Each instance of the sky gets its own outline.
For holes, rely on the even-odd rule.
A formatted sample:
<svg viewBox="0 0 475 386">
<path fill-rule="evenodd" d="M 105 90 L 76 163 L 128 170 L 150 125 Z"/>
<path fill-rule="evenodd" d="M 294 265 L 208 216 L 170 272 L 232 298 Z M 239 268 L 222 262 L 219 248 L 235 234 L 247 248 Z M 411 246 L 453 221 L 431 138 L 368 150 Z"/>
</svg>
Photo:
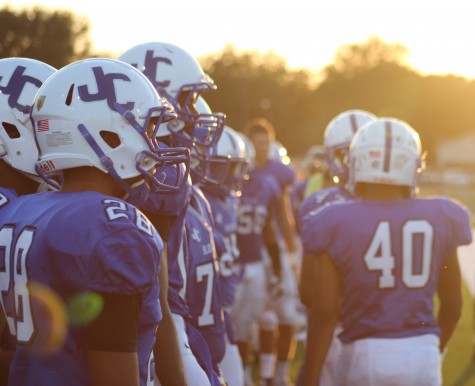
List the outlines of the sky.
<svg viewBox="0 0 475 386">
<path fill-rule="evenodd" d="M 394 0 L 390 1 L 374 0 L 256 0 L 171 0 L 134 0 L 127 2 L 117 1 L 115 5 L 99 0 L 45 0 L 41 1 L 15 0 L 0 3 L 14 8 L 37 5 L 50 9 L 67 9 L 90 20 L 90 37 L 95 51 L 106 51 L 119 55 L 133 46 L 151 41 L 164 41 L 180 46 L 196 57 L 219 52 L 230 43 L 238 50 L 267 52 L 272 51 L 286 60 L 291 68 L 305 68 L 316 72 L 332 62 L 339 47 L 349 44 L 366 42 L 370 37 L 378 37 L 388 43 L 400 43 L 408 49 L 407 64 L 424 74 L 453 74 L 475 79 L 475 2 L 466 0 Z"/>
</svg>

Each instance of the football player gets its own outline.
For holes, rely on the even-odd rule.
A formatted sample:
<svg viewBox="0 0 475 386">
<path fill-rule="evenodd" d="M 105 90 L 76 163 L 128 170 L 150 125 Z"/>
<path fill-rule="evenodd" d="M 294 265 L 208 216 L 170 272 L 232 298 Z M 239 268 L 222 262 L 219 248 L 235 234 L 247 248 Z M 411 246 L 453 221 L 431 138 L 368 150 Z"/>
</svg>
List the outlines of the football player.
<svg viewBox="0 0 475 386">
<path fill-rule="evenodd" d="M 337 323 L 341 319 L 342 331 L 339 335 L 342 347 L 336 374 L 336 385 L 358 384 L 373 385 L 414 384 L 441 385 L 440 355 L 445 349 L 460 316 L 462 300 L 460 272 L 456 247 L 470 243 L 472 238 L 469 212 L 464 206 L 446 197 L 416 198 L 419 175 L 423 169 L 420 140 L 416 131 L 405 122 L 392 118 L 382 118 L 364 125 L 352 139 L 349 155 L 349 188 L 358 199 L 329 205 L 309 214 L 302 223 L 302 239 L 305 252 L 303 270 L 315 267 L 313 285 L 314 299 L 309 318 L 303 384 L 307 385 L 318 384 L 322 366 Z M 438 316 L 434 316 L 433 298 L 436 293 L 439 299 Z"/>
<path fill-rule="evenodd" d="M 0 59 L 0 115 L 1 119 L 0 132 L 0 209 L 4 207 L 19 195 L 35 193 L 40 188 L 42 180 L 35 171 L 35 163 L 38 157 L 38 153 L 33 134 L 33 129 L 29 116 L 35 95 L 46 79 L 54 73 L 56 69 L 43 62 L 28 58 L 16 57 Z M 12 358 L 15 346 L 15 339 L 11 336 L 6 323 L 4 313 L 0 311 L 0 384 L 7 384 L 9 366 Z"/>
<path fill-rule="evenodd" d="M 223 125 L 216 143 L 210 143 L 210 147 L 203 142 L 195 142 L 191 149 L 191 156 L 192 196 L 185 221 L 188 246 L 188 267 L 187 290 L 186 294 L 191 316 L 191 323 L 205 340 L 210 351 L 212 368 L 211 379 L 212 385 L 216 384 L 225 385 L 226 381 L 222 372 L 220 364 L 224 357 L 226 349 L 226 328 L 224 316 L 223 290 L 224 286 L 224 278 L 221 274 L 219 258 L 224 251 L 224 241 L 217 227 L 211 205 L 201 187 L 213 181 L 214 177 L 206 155 L 212 153 L 221 139 L 224 127 Z M 197 97 L 195 107 L 201 116 L 211 118 L 213 113 L 203 97 Z M 176 142 L 186 144 L 181 137 L 177 137 Z"/>
<path fill-rule="evenodd" d="M 200 184 L 212 210 L 216 230 L 215 238 L 220 264 L 220 289 L 223 306 L 226 329 L 226 348 L 224 357 L 220 364 L 226 384 L 230 386 L 243 386 L 244 380 L 242 362 L 236 342 L 235 331 L 231 318 L 231 309 L 235 299 L 236 288 L 240 275 L 236 268 L 236 262 L 239 256 L 236 237 L 238 209 L 242 183 L 248 172 L 249 160 L 246 153 L 244 141 L 238 133 L 228 126 L 225 126 L 219 141 L 205 152 L 202 161 L 205 165 L 206 177 Z"/>
<path fill-rule="evenodd" d="M 301 205 L 298 221 L 299 225 L 307 215 L 312 214 L 324 207 L 333 203 L 343 202 L 353 199 L 352 193 L 347 190 L 346 186 L 349 172 L 346 158 L 348 154 L 350 144 L 353 137 L 359 129 L 367 123 L 375 120 L 376 116 L 364 110 L 353 109 L 342 112 L 333 118 L 325 128 L 324 137 L 324 149 L 329 170 L 327 182 L 323 188 L 312 193 L 304 199 Z M 340 330 L 339 324 L 335 330 L 335 335 L 328 353 L 321 373 L 320 382 L 322 386 L 334 386 L 334 376 L 338 358 L 341 348 L 341 344 L 337 337 Z M 304 305 L 310 308 L 312 304 L 314 292 L 313 287 L 313 269 L 301 270 L 299 284 L 300 299 Z M 302 375 L 302 368 L 299 375 Z"/>
<path fill-rule="evenodd" d="M 353 199 L 352 193 L 347 190 L 347 185 L 349 170 L 346 158 L 348 154 L 350 144 L 353 137 L 359 129 L 367 123 L 376 120 L 376 116 L 363 110 L 348 110 L 339 114 L 332 119 L 325 128 L 324 137 L 324 146 L 328 164 L 329 172 L 329 178 L 334 182 L 311 194 L 302 202 L 299 215 L 299 224 L 304 217 L 319 210 L 323 207 L 337 202 L 341 202 Z M 312 303 L 312 299 L 313 289 L 311 285 L 312 280 L 311 276 L 312 270 L 309 272 L 301 272 L 301 277 L 299 283 L 300 296 L 302 301 L 306 306 L 310 307 Z"/>
<path fill-rule="evenodd" d="M 266 383 L 275 376 L 274 385 L 288 385 L 287 377 L 290 363 L 294 356 L 296 347 L 294 337 L 295 325 L 297 320 L 296 299 L 297 292 L 294 275 L 289 262 L 290 258 L 297 250 L 295 224 L 291 209 L 289 191 L 296 178 L 296 173 L 294 168 L 283 163 L 278 147 L 274 153 L 272 145 L 276 144 L 274 127 L 266 120 L 261 118 L 250 121 L 246 124 L 243 131 L 253 143 L 256 154 L 253 172 L 256 178 L 273 177 L 278 183 L 280 192 L 279 197 L 280 203 L 277 207 L 277 214 L 273 216 L 276 229 L 276 239 L 273 244 L 279 247 L 271 252 L 267 247 L 267 253 L 279 254 L 281 261 L 282 275 L 278 286 L 269 292 L 268 306 L 260 319 L 261 323 L 260 338 L 260 365 L 261 377 Z M 277 354 L 275 354 L 274 341 L 277 341 Z"/>
<path fill-rule="evenodd" d="M 138 205 L 147 198 L 149 190 L 160 188 L 150 172 L 166 165 L 167 159 L 159 153 L 151 135 L 156 125 L 176 117 L 169 104 L 164 103 L 147 79 L 130 65 L 111 59 L 87 59 L 70 64 L 50 76 L 37 92 L 31 114 L 40 155 L 35 168 L 43 179 L 49 182 L 58 172 L 63 176 L 62 190 L 18 197 L 1 211 L 0 232 L 6 255 L 2 281 L 5 313 L 10 330 L 16 337 L 17 347 L 10 371 L 9 385 L 153 385 L 153 351 L 156 329 L 161 318 L 159 277 L 164 282 L 160 266 L 162 240 L 146 217 L 135 207 L 122 199 L 126 195 Z"/>
<path fill-rule="evenodd" d="M 263 314 L 268 291 L 268 281 L 264 259 L 263 248 L 268 244 L 272 261 L 273 278 L 279 281 L 280 275 L 280 258 L 272 224 L 279 202 L 279 185 L 271 176 L 258 177 L 254 174 L 253 169 L 255 154 L 253 144 L 246 136 L 242 135 L 250 163 L 250 172 L 243 184 L 238 213 L 237 244 L 239 251 L 239 265 L 242 271 L 242 277 L 237 286 L 235 300 L 232 309 L 231 316 L 236 328 L 236 338 L 244 369 L 245 385 L 252 385 L 251 360 L 253 346 L 252 342 L 254 329 Z M 272 329 L 277 325 L 276 316 L 271 313 L 268 318 Z M 264 375 L 269 379 L 272 375 L 268 366 Z"/>
<path fill-rule="evenodd" d="M 151 211 L 158 215 L 164 215 L 173 217 L 172 224 L 169 230 L 167 256 L 169 268 L 170 284 L 168 297 L 173 317 L 177 330 L 186 376 L 189 383 L 196 385 L 206 385 L 217 380 L 213 370 L 211 354 L 213 350 L 208 345 L 194 322 L 199 320 L 199 314 L 208 303 L 204 304 L 208 293 L 217 285 L 218 275 L 213 275 L 213 280 L 208 290 L 201 280 L 208 278 L 200 277 L 201 283 L 193 283 L 198 267 L 192 268 L 192 257 L 198 250 L 191 250 L 188 244 L 194 240 L 185 236 L 185 224 L 195 214 L 203 227 L 203 237 L 209 237 L 209 215 L 202 216 L 209 208 L 198 188 L 192 190 L 190 181 L 186 180 L 188 194 L 176 205 L 159 197 L 154 197 L 152 202 L 147 202 L 147 211 Z M 161 125 L 156 133 L 159 140 L 169 145 L 182 146 L 196 152 L 199 145 L 203 148 L 209 147 L 219 139 L 224 125 L 224 114 L 200 113 L 196 107 L 196 102 L 201 93 L 217 89 L 214 82 L 206 75 L 196 59 L 183 49 L 173 44 L 161 42 L 151 42 L 132 47 L 118 58 L 136 67 L 151 81 L 154 86 L 174 107 L 179 119 Z M 190 286 L 198 285 L 202 291 L 194 291 L 192 296 L 201 296 L 199 303 L 195 300 L 191 306 L 188 297 L 191 293 Z M 216 258 L 213 238 L 212 248 L 208 248 L 205 254 L 194 260 Z M 215 326 L 223 331 L 218 333 L 222 335 L 224 349 L 224 328 L 222 324 L 222 315 L 218 315 Z M 192 201 L 196 206 L 194 210 L 189 209 L 190 201 L 195 193 L 197 198 Z M 215 358 L 220 356 L 220 343 L 215 349 Z M 219 294 L 212 298 L 220 304 Z M 212 329 L 208 324 L 207 331 Z"/>
</svg>

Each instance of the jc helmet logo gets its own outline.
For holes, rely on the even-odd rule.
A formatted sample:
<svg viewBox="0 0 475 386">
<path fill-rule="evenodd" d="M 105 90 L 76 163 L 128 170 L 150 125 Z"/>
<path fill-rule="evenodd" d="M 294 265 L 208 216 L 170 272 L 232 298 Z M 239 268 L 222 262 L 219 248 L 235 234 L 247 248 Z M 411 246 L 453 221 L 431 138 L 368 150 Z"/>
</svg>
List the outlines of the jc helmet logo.
<svg viewBox="0 0 475 386">
<path fill-rule="evenodd" d="M 0 93 L 8 96 L 8 103 L 11 108 L 15 108 L 22 112 L 26 114 L 30 112 L 31 106 L 25 105 L 21 105 L 19 101 L 22 92 L 25 87 L 28 83 L 32 84 L 38 88 L 40 88 L 43 82 L 31 76 L 25 75 L 24 74 L 26 67 L 22 66 L 17 66 L 9 80 L 8 84 L 5 86 L 0 86 Z M 0 84 L 3 77 L 0 74 Z"/>
<path fill-rule="evenodd" d="M 106 100 L 109 107 L 113 110 L 115 110 L 114 104 L 117 100 L 114 85 L 114 80 L 119 80 L 129 82 L 131 81 L 127 75 L 120 73 L 114 73 L 104 74 L 102 67 L 94 67 L 92 68 L 97 84 L 97 93 L 90 93 L 88 85 L 82 85 L 78 87 L 78 91 L 80 99 L 86 102 L 99 101 Z M 134 107 L 134 102 L 129 102 L 120 105 L 126 110 L 132 110 Z"/>
</svg>

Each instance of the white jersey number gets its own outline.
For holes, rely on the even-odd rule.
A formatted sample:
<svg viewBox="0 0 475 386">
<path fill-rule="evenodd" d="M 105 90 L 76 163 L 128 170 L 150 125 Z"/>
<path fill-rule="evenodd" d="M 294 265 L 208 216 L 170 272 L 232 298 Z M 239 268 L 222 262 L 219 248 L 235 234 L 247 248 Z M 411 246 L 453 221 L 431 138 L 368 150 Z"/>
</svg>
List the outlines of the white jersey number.
<svg viewBox="0 0 475 386">
<path fill-rule="evenodd" d="M 267 209 L 265 206 L 261 205 L 254 206 L 249 204 L 243 204 L 239 206 L 238 225 L 238 233 L 244 235 L 255 234 L 261 234 L 267 217 Z"/>
<path fill-rule="evenodd" d="M 13 238 L 13 228 L 6 226 L 0 232 L 0 247 L 4 249 L 5 257 L 4 270 L 0 270 L 0 290 L 3 292 L 8 292 L 12 284 L 14 293 L 14 315 L 7 315 L 3 301 L 3 297 L 0 298 L 10 332 L 12 335 L 16 336 L 18 342 L 27 343 L 31 340 L 34 332 L 34 325 L 31 311 L 28 284 L 28 274 L 26 266 L 26 262 L 33 239 L 34 234 L 34 230 L 30 228 L 23 229 L 16 241 Z M 12 257 L 11 253 L 12 249 L 14 252 Z"/>
<path fill-rule="evenodd" d="M 214 325 L 214 317 L 211 311 L 213 291 L 214 273 L 214 267 L 212 262 L 210 262 L 205 264 L 197 266 L 196 271 L 196 280 L 198 283 L 202 282 L 206 279 L 206 288 L 205 299 L 201 315 L 199 315 L 198 320 L 198 325 L 203 326 Z"/>
<path fill-rule="evenodd" d="M 131 217 L 129 207 L 125 202 L 111 199 L 107 199 L 102 202 L 108 205 L 106 209 L 106 213 L 109 221 L 113 221 L 122 218 L 127 218 Z M 142 231 L 149 235 L 153 235 L 152 225 L 146 216 L 136 208 L 134 207 L 135 216 L 134 217 L 135 225 Z"/>
<path fill-rule="evenodd" d="M 219 261 L 220 263 L 220 275 L 223 277 L 229 277 L 235 274 L 234 269 L 234 263 L 236 259 L 239 255 L 239 251 L 237 245 L 236 233 L 231 233 L 228 237 L 224 237 L 224 241 L 226 249 L 224 253 L 221 256 Z"/>
<path fill-rule="evenodd" d="M 425 286 L 429 279 L 432 254 L 433 228 L 431 224 L 424 220 L 409 220 L 402 228 L 402 282 L 409 288 L 420 288 Z M 367 268 L 371 271 L 380 271 L 379 284 L 379 288 L 393 288 L 396 284 L 394 268 L 395 268 L 395 258 L 392 253 L 391 236 L 391 231 L 389 222 L 384 221 L 379 223 L 364 258 Z M 421 236 L 421 240 L 422 250 L 416 253 L 422 257 L 422 263 L 420 272 L 414 272 L 414 237 L 417 235 Z"/>
</svg>

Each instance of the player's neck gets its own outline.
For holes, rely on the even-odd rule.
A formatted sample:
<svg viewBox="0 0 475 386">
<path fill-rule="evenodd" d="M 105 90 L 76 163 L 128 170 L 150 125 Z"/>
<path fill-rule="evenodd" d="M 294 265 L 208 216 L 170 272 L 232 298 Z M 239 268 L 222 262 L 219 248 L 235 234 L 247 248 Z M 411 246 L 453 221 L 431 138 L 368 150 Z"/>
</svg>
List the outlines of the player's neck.
<svg viewBox="0 0 475 386">
<path fill-rule="evenodd" d="M 2 160 L 0 160 L 0 181 L 2 181 L 2 187 L 7 188 L 13 189 L 18 195 L 22 195 L 35 193 L 38 188 L 38 183 L 28 177 L 24 174 L 19 171 L 8 165 Z"/>
<path fill-rule="evenodd" d="M 123 193 L 119 186 L 113 181 L 111 177 L 95 168 L 89 167 L 82 167 L 80 168 L 68 169 L 64 171 L 64 181 L 60 191 L 68 192 L 96 191 L 107 195 L 120 197 Z"/>
<path fill-rule="evenodd" d="M 409 188 L 405 186 L 399 186 L 379 184 L 362 184 L 357 184 L 357 191 L 356 189 L 357 196 L 363 199 L 368 200 L 380 200 L 384 201 L 408 199 L 410 197 L 409 192 Z"/>
<path fill-rule="evenodd" d="M 255 167 L 262 167 L 266 166 L 269 161 L 270 160 L 266 158 L 260 159 L 256 157 L 255 160 Z"/>
</svg>

